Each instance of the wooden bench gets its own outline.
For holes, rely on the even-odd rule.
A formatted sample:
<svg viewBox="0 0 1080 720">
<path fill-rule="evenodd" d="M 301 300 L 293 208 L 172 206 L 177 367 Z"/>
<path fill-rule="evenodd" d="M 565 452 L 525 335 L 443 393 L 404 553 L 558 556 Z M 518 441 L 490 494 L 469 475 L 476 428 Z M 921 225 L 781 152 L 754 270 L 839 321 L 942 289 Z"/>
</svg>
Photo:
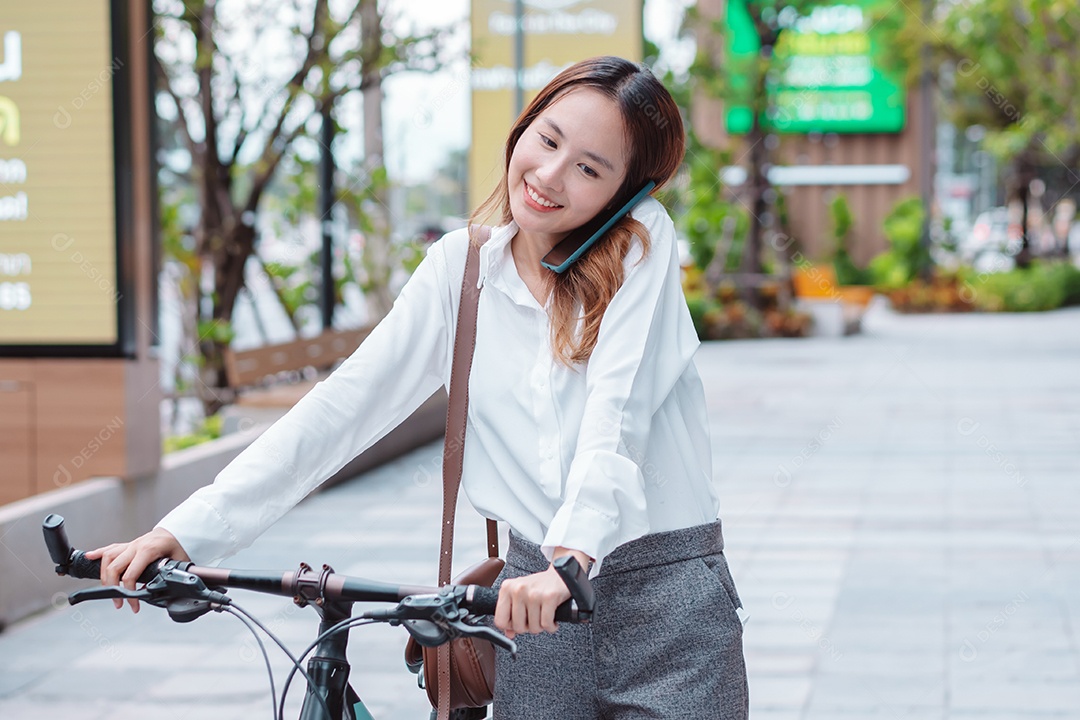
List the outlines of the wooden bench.
<svg viewBox="0 0 1080 720">
<path fill-rule="evenodd" d="M 236 393 L 235 404 L 256 407 L 290 407 L 312 387 L 318 378 L 312 379 L 310 371 L 323 374 L 353 353 L 371 331 L 372 326 L 354 330 L 326 331 L 317 336 L 241 351 L 227 350 L 224 356 L 225 371 L 229 387 Z"/>
<path fill-rule="evenodd" d="M 226 428 L 244 429 L 250 426 L 273 422 L 295 404 L 340 361 L 348 357 L 371 332 L 371 326 L 354 330 L 324 332 L 318 336 L 242 351 L 227 350 L 224 358 L 227 378 L 236 395 L 233 406 L 223 409 Z M 427 400 L 408 418 L 325 482 L 326 486 L 348 479 L 443 436 L 447 407 L 446 391 L 440 390 Z"/>
</svg>

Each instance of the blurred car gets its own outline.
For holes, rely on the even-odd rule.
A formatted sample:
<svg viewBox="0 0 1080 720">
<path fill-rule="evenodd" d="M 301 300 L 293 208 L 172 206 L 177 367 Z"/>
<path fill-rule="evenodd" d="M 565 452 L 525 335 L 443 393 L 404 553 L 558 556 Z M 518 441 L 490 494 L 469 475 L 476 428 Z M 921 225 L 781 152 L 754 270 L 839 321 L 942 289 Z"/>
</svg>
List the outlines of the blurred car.
<svg viewBox="0 0 1080 720">
<path fill-rule="evenodd" d="M 958 250 L 963 260 L 969 263 L 975 263 L 980 256 L 988 254 L 994 256 L 1001 255 L 1011 258 L 1019 252 L 1022 242 L 1021 228 L 1019 222 L 1010 216 L 1009 208 L 1004 207 L 996 207 L 979 214 L 976 218 L 970 232 L 959 245 Z"/>
</svg>

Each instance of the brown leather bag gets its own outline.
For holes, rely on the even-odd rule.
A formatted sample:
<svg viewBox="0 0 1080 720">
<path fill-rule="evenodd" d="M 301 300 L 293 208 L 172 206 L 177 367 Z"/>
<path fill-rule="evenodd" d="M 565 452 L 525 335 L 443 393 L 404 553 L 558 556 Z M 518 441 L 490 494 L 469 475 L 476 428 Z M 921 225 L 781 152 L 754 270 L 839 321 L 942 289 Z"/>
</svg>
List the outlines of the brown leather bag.
<svg viewBox="0 0 1080 720">
<path fill-rule="evenodd" d="M 470 238 L 460 299 L 452 365 L 443 459 L 443 516 L 438 582 L 440 587 L 450 582 L 455 510 L 462 473 L 468 399 L 468 382 L 476 341 L 476 319 L 480 290 L 477 286 L 479 274 L 479 251 Z M 422 660 L 424 685 L 430 702 L 438 711 L 438 720 L 448 720 L 450 709 L 482 707 L 492 702 L 495 682 L 495 648 L 486 641 L 461 638 L 435 648 L 423 648 L 410 637 L 405 652 L 406 663 L 413 668 Z M 487 520 L 488 557 L 468 569 L 454 580 L 455 584 L 493 585 L 505 562 L 499 558 L 497 526 L 493 520 Z M 491 227 L 481 225 L 475 233 L 481 246 L 490 238 Z"/>
</svg>

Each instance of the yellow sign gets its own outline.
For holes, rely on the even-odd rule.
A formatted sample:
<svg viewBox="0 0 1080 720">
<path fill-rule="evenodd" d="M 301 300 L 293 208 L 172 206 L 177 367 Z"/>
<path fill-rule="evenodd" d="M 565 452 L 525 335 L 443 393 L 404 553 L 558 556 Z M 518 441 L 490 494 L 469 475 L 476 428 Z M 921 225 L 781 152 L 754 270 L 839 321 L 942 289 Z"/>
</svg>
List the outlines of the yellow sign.
<svg viewBox="0 0 1080 720">
<path fill-rule="evenodd" d="M 643 55 L 642 0 L 524 0 L 524 68 L 522 74 L 525 104 L 557 73 L 570 64 L 594 56 L 615 55 L 639 62 Z M 514 12 L 514 0 L 472 0 L 471 20 L 473 63 L 471 74 L 472 92 L 472 140 L 469 158 L 469 208 L 478 205 L 496 186 L 502 174 L 505 138 L 516 117 L 514 102 L 515 73 L 514 60 L 514 40 L 517 24 Z"/>
<path fill-rule="evenodd" d="M 110 3 L 106 0 L 50 0 L 44 3 L 21 0 L 0 0 L 0 271 L 0 345 L 114 345 L 118 339 L 117 241 L 114 184 L 113 77 L 123 64 L 111 54 Z"/>
</svg>

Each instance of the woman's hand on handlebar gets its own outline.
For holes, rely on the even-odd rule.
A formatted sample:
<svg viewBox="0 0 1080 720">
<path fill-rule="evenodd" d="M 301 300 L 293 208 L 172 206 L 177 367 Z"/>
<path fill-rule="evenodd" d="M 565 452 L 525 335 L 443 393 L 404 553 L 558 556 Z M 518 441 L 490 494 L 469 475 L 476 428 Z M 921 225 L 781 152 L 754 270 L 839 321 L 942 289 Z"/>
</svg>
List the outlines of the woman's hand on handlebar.
<svg viewBox="0 0 1080 720">
<path fill-rule="evenodd" d="M 549 566 L 547 570 L 526 576 L 504 580 L 501 586 L 494 619 L 495 626 L 512 640 L 516 634 L 545 632 L 554 633 L 559 628 L 554 619 L 556 608 L 571 597 L 569 589 L 553 567 Z M 582 566 L 587 568 L 591 558 L 583 552 L 559 547 L 554 552 L 553 559 L 568 553 L 574 555 Z"/>
<path fill-rule="evenodd" d="M 130 590 L 134 590 L 137 579 L 151 563 L 162 558 L 190 561 L 189 557 L 176 538 L 169 532 L 160 527 L 153 530 L 127 543 L 116 543 L 87 552 L 86 557 L 92 560 L 101 559 L 101 584 L 108 586 L 122 585 Z M 135 600 L 128 600 L 133 612 L 139 612 L 139 602 Z M 118 610 L 122 607 L 123 601 L 117 598 L 113 603 Z"/>
</svg>

